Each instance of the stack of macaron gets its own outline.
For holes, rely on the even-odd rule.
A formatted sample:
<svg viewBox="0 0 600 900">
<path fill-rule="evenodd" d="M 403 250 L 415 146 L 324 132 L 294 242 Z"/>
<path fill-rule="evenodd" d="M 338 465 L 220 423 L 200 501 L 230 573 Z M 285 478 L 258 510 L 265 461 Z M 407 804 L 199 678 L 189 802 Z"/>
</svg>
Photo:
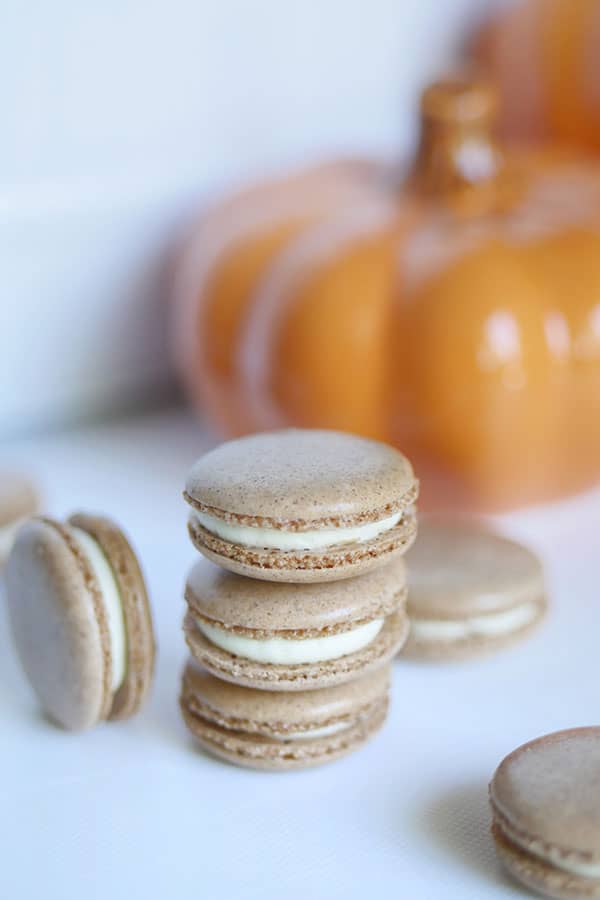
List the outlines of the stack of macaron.
<svg viewBox="0 0 600 900">
<path fill-rule="evenodd" d="M 373 441 L 331 431 L 293 429 L 250 436 L 221 445 L 198 460 L 188 476 L 184 496 L 190 507 L 189 534 L 196 548 L 208 559 L 199 560 L 186 578 L 184 629 L 191 656 L 184 670 L 180 703 L 186 725 L 205 749 L 232 762 L 262 769 L 299 768 L 331 761 L 359 747 L 384 723 L 387 712 L 390 662 L 408 639 L 404 553 L 416 537 L 415 503 L 418 485 L 408 460 L 395 449 Z"/>
</svg>

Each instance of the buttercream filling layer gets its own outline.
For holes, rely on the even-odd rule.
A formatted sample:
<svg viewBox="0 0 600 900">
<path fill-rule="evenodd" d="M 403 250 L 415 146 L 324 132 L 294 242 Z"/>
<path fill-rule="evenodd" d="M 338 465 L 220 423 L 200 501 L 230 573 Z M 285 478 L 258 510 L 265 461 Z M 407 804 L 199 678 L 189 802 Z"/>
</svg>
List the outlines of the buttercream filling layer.
<svg viewBox="0 0 600 900">
<path fill-rule="evenodd" d="M 539 613 L 539 606 L 533 602 L 527 602 L 517 607 L 500 613 L 481 616 L 475 616 L 453 621 L 415 618 L 411 616 L 411 633 L 415 639 L 427 641 L 450 642 L 467 639 L 473 637 L 499 637 L 508 635 L 533 622 Z"/>
<path fill-rule="evenodd" d="M 301 639 L 292 639 L 276 637 L 264 639 L 257 639 L 231 632 L 196 618 L 197 629 L 214 645 L 233 655 L 257 662 L 284 665 L 291 665 L 324 662 L 336 659 L 361 650 L 373 641 L 380 631 L 384 623 L 384 619 L 380 618 L 368 622 L 350 630 L 321 637 Z"/>
<path fill-rule="evenodd" d="M 403 515 L 402 511 L 378 521 L 355 526 L 298 532 L 234 524 L 198 510 L 192 516 L 200 525 L 212 534 L 230 543 L 248 547 L 279 550 L 320 550 L 337 545 L 369 541 L 390 530 L 399 522 Z"/>
<path fill-rule="evenodd" d="M 70 527 L 85 554 L 100 588 L 102 598 L 106 612 L 107 624 L 111 649 L 112 672 L 111 681 L 112 692 L 116 692 L 121 686 L 125 678 L 127 663 L 127 639 L 121 594 L 110 564 L 98 543 L 85 530 L 72 526 Z"/>
<path fill-rule="evenodd" d="M 506 835 L 510 843 L 514 844 L 525 853 L 535 857 L 559 869 L 575 875 L 593 880 L 600 880 L 600 861 L 586 862 L 579 860 L 575 860 L 565 851 L 544 845 L 540 842 L 533 842 L 527 847 L 514 837 L 510 831 L 505 832 L 500 824 L 500 831 Z"/>
<path fill-rule="evenodd" d="M 247 732 L 234 729 L 230 729 L 226 726 L 221 725 L 220 727 L 236 735 L 267 740 L 277 741 L 282 743 L 295 742 L 303 742 L 335 735 L 349 730 L 356 723 L 345 721 L 341 721 L 315 728 L 297 731 L 274 733 L 266 735 L 255 732 Z M 214 724 L 209 720 L 205 720 L 209 726 Z"/>
<path fill-rule="evenodd" d="M 533 850 L 529 849 L 532 853 L 555 867 L 570 873 L 593 880 L 600 880 L 600 862 L 597 861 L 588 863 L 579 861 L 574 861 L 570 858 L 564 858 L 560 851 L 554 849 L 541 851 Z"/>
<path fill-rule="evenodd" d="M 338 722 L 304 731 L 282 733 L 281 735 L 274 735 L 275 739 L 279 740 L 283 742 L 288 741 L 302 741 L 321 738 L 331 736 L 347 730 L 351 727 L 351 723 L 345 722 Z"/>
</svg>

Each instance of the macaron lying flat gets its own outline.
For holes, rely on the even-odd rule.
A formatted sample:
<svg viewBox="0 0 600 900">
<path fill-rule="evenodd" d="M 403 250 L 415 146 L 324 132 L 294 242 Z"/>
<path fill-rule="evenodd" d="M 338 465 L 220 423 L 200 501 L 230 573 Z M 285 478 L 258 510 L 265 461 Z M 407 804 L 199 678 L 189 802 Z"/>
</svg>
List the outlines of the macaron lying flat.
<svg viewBox="0 0 600 900">
<path fill-rule="evenodd" d="M 493 815 L 492 831 L 499 857 L 513 876 L 533 890 L 559 900 L 600 897 L 600 726 L 563 731 L 544 736 L 522 746 L 506 757 L 497 770 L 490 785 L 490 799 Z"/>
<path fill-rule="evenodd" d="M 12 548 L 17 532 L 24 521 L 38 511 L 39 499 L 37 492 L 31 481 L 25 476 L 14 472 L 2 471 L 0 475 L 0 567 L 4 564 Z"/>
<path fill-rule="evenodd" d="M 79 513 L 63 523 L 47 518 L 33 518 L 21 528 L 7 564 L 6 579 L 8 608 L 16 647 L 24 670 L 45 712 L 57 723 L 70 730 L 85 730 L 105 719 L 123 719 L 137 712 L 147 695 L 153 675 L 155 648 L 150 608 L 144 580 L 134 552 L 120 529 L 111 520 Z"/>
<path fill-rule="evenodd" d="M 419 536 L 408 556 L 408 612 L 412 628 L 403 654 L 414 658 L 433 659 L 462 658 L 503 648 L 524 638 L 538 626 L 546 611 L 545 589 L 542 565 L 536 556 L 526 548 L 477 525 L 447 518 L 425 518 L 420 521 Z"/>
<path fill-rule="evenodd" d="M 218 677 L 238 684 L 277 691 L 302 691 L 344 682 L 388 662 L 400 649 L 408 634 L 408 622 L 405 612 L 406 578 L 403 560 L 397 559 L 384 568 L 356 578 L 321 585 L 301 584 L 279 584 L 248 579 L 223 570 L 202 560 L 193 567 L 187 581 L 185 595 L 188 605 L 184 626 L 187 642 L 194 658 Z"/>
<path fill-rule="evenodd" d="M 221 445 L 201 458 L 191 469 L 183 496 L 192 508 L 188 531 L 196 547 L 208 558 L 233 572 L 270 581 L 303 582 L 334 580 L 364 573 L 403 553 L 414 539 L 416 528 L 414 505 L 419 488 L 408 460 L 396 450 L 384 444 L 334 431 L 293 429 L 250 436 Z"/>
<path fill-rule="evenodd" d="M 349 683 L 314 691 L 283 693 L 241 687 L 219 680 L 190 662 L 184 671 L 180 704 L 185 723 L 194 736 L 207 751 L 238 765 L 260 769 L 280 770 L 305 768 L 330 762 L 358 749 L 384 724 L 388 707 L 389 665 Z"/>
</svg>

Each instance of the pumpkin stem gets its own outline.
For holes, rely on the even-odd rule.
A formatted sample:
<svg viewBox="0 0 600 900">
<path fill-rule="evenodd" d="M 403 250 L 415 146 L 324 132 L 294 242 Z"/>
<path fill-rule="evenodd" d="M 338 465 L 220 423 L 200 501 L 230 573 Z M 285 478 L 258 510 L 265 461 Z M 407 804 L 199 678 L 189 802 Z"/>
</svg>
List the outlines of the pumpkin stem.
<svg viewBox="0 0 600 900">
<path fill-rule="evenodd" d="M 488 212 L 503 205 L 500 188 L 502 179 L 498 177 L 503 167 L 503 154 L 494 137 L 493 132 L 497 108 L 496 92 L 487 84 L 466 78 L 454 78 L 433 83 L 425 90 L 421 99 L 421 134 L 412 180 L 418 192 L 450 207 L 455 211 L 470 214 Z"/>
</svg>

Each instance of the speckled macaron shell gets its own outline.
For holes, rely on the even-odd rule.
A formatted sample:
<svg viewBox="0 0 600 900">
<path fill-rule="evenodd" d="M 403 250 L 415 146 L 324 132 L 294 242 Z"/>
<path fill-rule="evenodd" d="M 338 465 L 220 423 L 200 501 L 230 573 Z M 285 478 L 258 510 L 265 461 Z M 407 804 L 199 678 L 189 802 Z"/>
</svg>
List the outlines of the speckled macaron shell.
<svg viewBox="0 0 600 900">
<path fill-rule="evenodd" d="M 418 639 L 412 631 L 402 653 L 411 658 L 433 660 L 460 659 L 495 651 L 513 645 L 526 637 L 538 627 L 546 612 L 547 604 L 543 568 L 537 556 L 524 546 L 497 534 L 482 524 L 445 516 L 422 516 L 419 521 L 419 535 L 407 556 L 408 576 L 408 592 L 407 609 L 410 620 L 462 623 L 474 617 L 490 617 L 532 603 L 538 608 L 532 620 L 502 635 L 473 634 L 454 640 Z"/>
<path fill-rule="evenodd" d="M 212 515 L 230 524 L 295 532 L 351 527 L 379 521 L 401 511 L 405 513 L 396 526 L 370 540 L 333 546 L 317 550 L 283 550 L 243 546 L 222 539 L 211 533 L 191 516 L 188 530 L 194 545 L 212 561 L 239 574 L 272 581 L 301 582 L 334 580 L 366 572 L 404 552 L 415 538 L 416 526 L 413 506 L 418 492 L 418 485 L 409 462 L 400 452 L 384 444 L 335 431 L 290 429 L 254 435 L 224 444 L 202 457 L 193 467 L 187 480 L 184 497 L 192 509 Z"/>
<path fill-rule="evenodd" d="M 405 553 L 412 543 L 417 533 L 416 515 L 412 512 L 406 514 L 394 528 L 371 541 L 344 545 L 322 551 L 282 551 L 244 547 L 221 540 L 192 520 L 188 521 L 188 532 L 195 547 L 208 559 L 214 563 L 242 576 L 275 582 L 304 584 L 321 583 L 355 577 L 370 572 Z"/>
<path fill-rule="evenodd" d="M 303 691 L 341 683 L 385 664 L 399 651 L 408 634 L 408 620 L 405 613 L 406 573 L 403 559 L 396 559 L 387 566 L 360 577 L 318 585 L 304 584 L 278 584 L 244 578 L 202 561 L 193 566 L 187 581 L 185 594 L 189 609 L 184 624 L 186 639 L 193 657 L 217 676 L 237 684 L 276 691 Z M 275 637 L 297 639 L 324 637 L 357 627 L 375 619 L 386 618 L 382 629 L 370 644 L 358 651 L 329 661 L 288 665 L 258 662 L 234 655 L 212 644 L 195 625 L 198 618 L 231 632 L 261 640 Z"/>
<path fill-rule="evenodd" d="M 318 637 L 337 632 L 392 613 L 404 604 L 406 589 L 406 569 L 403 559 L 399 558 L 382 568 L 360 577 L 320 585 L 308 584 L 278 584 L 245 578 L 202 560 L 193 565 L 186 582 L 185 598 L 194 614 L 226 629 L 257 638 L 280 637 Z"/>
<path fill-rule="evenodd" d="M 415 479 L 410 463 L 400 452 L 385 444 L 336 431 L 301 429 L 288 429 L 283 431 L 260 433 L 222 444 L 199 459 L 191 470 L 186 485 L 187 499 L 192 505 L 244 524 L 301 531 L 314 528 L 351 526 L 380 519 L 404 507 L 406 494 L 412 503 Z"/>
<path fill-rule="evenodd" d="M 112 700 L 110 687 L 111 671 L 111 653 L 107 619 L 94 574 L 74 535 L 67 526 L 47 518 L 32 518 L 21 528 L 7 564 L 6 591 L 10 619 L 16 647 L 24 670 L 44 710 L 51 719 L 69 730 L 85 730 L 109 715 Z"/>
<path fill-rule="evenodd" d="M 3 470 L 0 474 L 0 567 L 6 562 L 19 526 L 27 519 L 38 511 L 40 502 L 38 493 L 32 481 L 23 474 Z"/>
<path fill-rule="evenodd" d="M 151 687 L 154 671 L 156 649 L 151 610 L 145 580 L 135 553 L 122 531 L 108 518 L 79 513 L 70 517 L 69 523 L 87 532 L 97 542 L 109 561 L 119 587 L 127 635 L 127 663 L 125 680 L 113 698 L 108 718 L 112 720 L 125 719 L 135 714 L 142 706 Z"/>
<path fill-rule="evenodd" d="M 388 708 L 389 666 L 346 684 L 317 691 L 282 693 L 241 687 L 223 682 L 190 662 L 184 671 L 180 703 L 185 724 L 205 750 L 234 764 L 258 769 L 275 770 L 299 769 L 331 762 L 359 748 L 384 724 Z M 335 734 L 310 736 L 311 732 L 339 724 L 348 726 Z M 304 733 L 302 740 L 285 739 L 289 733 Z"/>
<path fill-rule="evenodd" d="M 136 711 L 146 693 L 148 682 L 145 677 L 148 667 L 134 663 L 134 674 L 130 676 L 128 667 L 124 683 L 115 695 L 111 689 L 112 658 L 107 616 L 100 587 L 91 565 L 70 524 L 40 517 L 30 519 L 21 529 L 8 561 L 6 574 L 7 602 L 16 647 L 24 670 L 46 714 L 54 721 L 70 731 L 86 730 L 104 719 L 121 718 Z M 70 520 L 97 540 L 108 559 L 121 591 L 126 626 L 137 621 L 138 630 L 127 636 L 128 655 L 136 660 L 142 646 L 148 647 L 149 612 L 142 612 L 147 598 L 138 564 L 128 543 L 116 525 L 103 518 L 79 515 Z M 139 635 L 144 635 L 144 642 L 139 642 Z"/>
<path fill-rule="evenodd" d="M 568 730 L 550 734 L 523 745 L 505 758 L 498 768 L 490 785 L 490 799 L 493 816 L 493 834 L 500 859 L 515 877 L 530 888 L 557 900 L 600 897 L 600 877 L 592 878 L 566 871 L 541 856 L 551 854 L 566 864 L 600 865 L 600 726 Z"/>
<path fill-rule="evenodd" d="M 360 650 L 333 660 L 305 664 L 279 665 L 255 661 L 236 656 L 212 644 L 197 628 L 193 617 L 188 612 L 184 621 L 184 632 L 189 649 L 195 659 L 220 678 L 239 685 L 274 691 L 286 691 L 290 692 L 312 690 L 344 683 L 384 665 L 399 652 L 408 636 L 409 623 L 404 611 L 400 610 L 387 617 L 381 630 L 372 642 Z"/>
</svg>

